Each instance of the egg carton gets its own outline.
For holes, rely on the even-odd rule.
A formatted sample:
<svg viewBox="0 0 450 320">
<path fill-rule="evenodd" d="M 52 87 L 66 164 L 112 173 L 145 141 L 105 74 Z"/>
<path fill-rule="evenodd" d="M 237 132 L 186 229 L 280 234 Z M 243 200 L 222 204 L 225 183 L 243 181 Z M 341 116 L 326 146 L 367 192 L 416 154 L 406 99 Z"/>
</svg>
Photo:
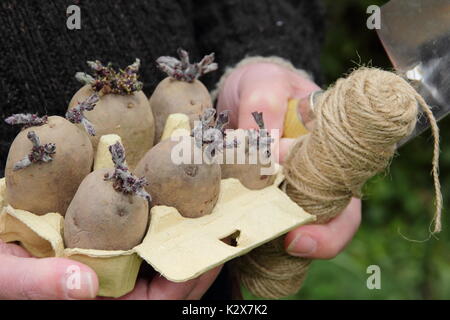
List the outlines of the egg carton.
<svg viewBox="0 0 450 320">
<path fill-rule="evenodd" d="M 164 206 L 155 206 L 151 208 L 149 229 L 141 244 L 127 251 L 111 251 L 70 248 L 65 248 L 63 239 L 64 217 L 58 213 L 50 213 L 40 216 L 30 212 L 14 208 L 6 202 L 4 197 L 6 188 L 5 179 L 0 179 L 0 239 L 6 242 L 18 242 L 34 256 L 39 258 L 54 257 L 62 257 L 72 259 L 90 266 L 97 273 L 99 280 L 99 296 L 112 297 L 120 297 L 133 290 L 141 264 L 145 261 L 164 277 L 173 282 L 183 282 L 196 278 L 211 269 L 235 258 L 244 255 L 253 249 L 282 235 L 301 225 L 315 221 L 315 217 L 307 213 L 287 196 L 279 187 L 284 180 L 281 167 L 278 166 L 275 183 L 261 190 L 249 190 L 236 179 L 223 179 L 218 201 L 212 213 L 199 218 L 183 218 L 176 208 Z M 108 135 L 101 138 L 94 165 L 95 169 L 113 167 L 107 147 L 121 140 L 117 135 Z M 183 127 L 178 120 L 172 129 Z"/>
</svg>

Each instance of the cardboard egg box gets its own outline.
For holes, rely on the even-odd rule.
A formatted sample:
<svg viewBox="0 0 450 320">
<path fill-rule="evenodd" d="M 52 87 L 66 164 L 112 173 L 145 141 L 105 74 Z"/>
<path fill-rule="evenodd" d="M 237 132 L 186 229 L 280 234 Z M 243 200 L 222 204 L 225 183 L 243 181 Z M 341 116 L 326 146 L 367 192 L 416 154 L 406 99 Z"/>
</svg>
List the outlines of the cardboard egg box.
<svg viewBox="0 0 450 320">
<path fill-rule="evenodd" d="M 65 248 L 63 239 L 64 217 L 58 213 L 51 213 L 41 216 L 14 208 L 7 203 L 4 196 L 6 185 L 5 179 L 0 179 L 0 239 L 6 242 L 18 242 L 33 255 L 40 258 L 51 257 L 63 257 L 75 260 L 90 266 L 99 276 L 99 296 L 120 297 L 133 290 L 141 264 L 144 260 L 164 277 L 173 282 L 183 282 L 197 277 L 209 270 L 224 263 L 247 253 L 253 249 L 280 236 L 301 225 L 315 221 L 315 217 L 307 213 L 287 196 L 278 186 L 285 180 L 279 166 L 274 184 L 261 190 L 248 190 L 236 179 L 225 179 L 221 181 L 221 189 L 218 201 L 212 213 L 196 219 L 182 217 L 175 207 L 157 206 L 151 208 L 149 229 L 141 244 L 127 251 L 109 251 Z M 121 140 L 116 134 L 101 137 L 93 169 L 114 167 L 107 147 Z M 188 124 L 181 115 L 172 115 L 167 122 L 164 137 L 168 137 L 177 129 L 186 128 Z"/>
</svg>

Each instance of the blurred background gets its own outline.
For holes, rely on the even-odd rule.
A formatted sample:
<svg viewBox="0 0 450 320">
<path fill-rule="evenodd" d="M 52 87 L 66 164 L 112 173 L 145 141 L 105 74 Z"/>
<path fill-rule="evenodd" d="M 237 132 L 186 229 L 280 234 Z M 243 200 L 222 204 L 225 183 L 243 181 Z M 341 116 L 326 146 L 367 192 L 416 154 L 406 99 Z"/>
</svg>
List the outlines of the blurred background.
<svg viewBox="0 0 450 320">
<path fill-rule="evenodd" d="M 314 261 L 303 287 L 298 294 L 287 299 L 450 299 L 450 250 L 449 211 L 444 209 L 449 206 L 450 166 L 450 117 L 440 122 L 441 136 L 441 151 L 440 174 L 444 198 L 443 231 L 438 236 L 439 240 L 434 238 L 421 243 L 408 241 L 402 235 L 414 239 L 421 240 L 429 238 L 429 226 L 434 213 L 434 192 L 431 175 L 432 140 L 429 130 L 400 149 L 388 172 L 373 178 L 365 187 L 363 206 L 363 219 L 361 227 L 348 248 L 335 259 L 328 261 Z M 356 66 L 362 64 L 391 70 L 392 66 L 386 55 L 375 31 L 366 29 L 366 21 L 368 17 L 366 10 L 369 5 L 382 5 L 388 1 L 382 0 L 323 0 L 327 10 L 327 31 L 326 42 L 321 59 L 326 85 L 330 84 Z M 365 271 L 369 265 L 378 265 L 381 269 L 381 290 L 367 290 L 366 282 L 369 275 Z M 254 298 L 246 291 L 245 298 Z"/>
</svg>

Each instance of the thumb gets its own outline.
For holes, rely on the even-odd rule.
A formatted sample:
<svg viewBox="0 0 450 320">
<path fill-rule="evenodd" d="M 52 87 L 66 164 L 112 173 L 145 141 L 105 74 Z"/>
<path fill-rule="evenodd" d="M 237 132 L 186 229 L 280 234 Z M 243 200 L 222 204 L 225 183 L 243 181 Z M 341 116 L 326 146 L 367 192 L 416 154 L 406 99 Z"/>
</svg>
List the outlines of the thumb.
<svg viewBox="0 0 450 320">
<path fill-rule="evenodd" d="M 94 299 L 98 290 L 98 280 L 94 271 L 88 267 L 84 265 L 68 259 L 56 258 L 46 258 L 42 259 L 32 258 L 23 258 L 15 256 L 0 254 L 0 299 L 17 299 L 21 300 L 26 299 L 52 300 L 73 299 Z"/>
<path fill-rule="evenodd" d="M 354 236 L 358 229 L 361 222 L 361 200 L 353 198 L 345 210 L 326 224 L 313 224 L 302 226 L 292 231 L 286 236 L 285 241 L 286 248 L 288 253 L 294 256 L 305 258 L 320 259 L 332 259 L 344 250 L 344 249 Z"/>
</svg>

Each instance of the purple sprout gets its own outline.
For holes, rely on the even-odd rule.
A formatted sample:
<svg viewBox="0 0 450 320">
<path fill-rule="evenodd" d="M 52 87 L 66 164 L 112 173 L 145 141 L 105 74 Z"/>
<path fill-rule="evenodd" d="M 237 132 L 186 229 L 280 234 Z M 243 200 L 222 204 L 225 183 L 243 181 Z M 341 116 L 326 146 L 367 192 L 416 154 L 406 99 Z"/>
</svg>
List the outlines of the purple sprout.
<svg viewBox="0 0 450 320">
<path fill-rule="evenodd" d="M 218 69 L 218 64 L 214 62 L 215 56 L 214 52 L 206 56 L 198 63 L 190 63 L 189 58 L 189 53 L 181 48 L 177 50 L 180 59 L 168 56 L 162 56 L 156 60 L 158 68 L 169 76 L 176 80 L 182 81 L 191 82 L 210 72 L 214 71 Z"/>
<path fill-rule="evenodd" d="M 82 123 L 85 129 L 91 136 L 95 136 L 96 132 L 94 127 L 90 121 L 85 117 L 84 112 L 87 111 L 91 111 L 95 108 L 96 104 L 100 99 L 98 94 L 95 93 L 89 97 L 84 101 L 80 103 L 75 107 L 67 111 L 66 116 L 65 114 L 66 119 L 73 123 L 77 124 Z"/>
<path fill-rule="evenodd" d="M 46 124 L 48 121 L 48 116 L 38 117 L 38 115 L 36 114 L 14 114 L 9 117 L 5 119 L 5 122 L 10 125 L 21 125 L 23 130 L 24 129 L 35 126 L 40 126 Z"/>
<path fill-rule="evenodd" d="M 85 84 L 89 84 L 95 92 L 102 92 L 106 94 L 130 95 L 137 91 L 143 90 L 143 82 L 138 81 L 139 76 L 138 74 L 141 62 L 140 59 L 136 59 L 134 63 L 126 67 L 125 70 L 120 69 L 117 71 L 113 68 L 112 64 L 103 65 L 101 61 L 88 61 L 87 63 L 93 72 L 93 76 L 82 72 L 77 73 L 75 77 L 77 80 Z"/>
<path fill-rule="evenodd" d="M 131 173 L 125 163 L 125 151 L 122 145 L 118 142 L 114 143 L 116 144 L 110 146 L 109 150 L 112 156 L 112 160 L 115 166 L 114 174 L 105 173 L 105 180 L 113 180 L 113 187 L 116 191 L 121 192 L 125 194 L 133 194 L 141 197 L 145 199 L 150 203 L 152 199 L 149 193 L 144 188 L 147 184 L 145 177 L 138 178 Z"/>
<path fill-rule="evenodd" d="M 47 163 L 53 161 L 53 156 L 56 151 L 56 146 L 54 143 L 50 143 L 42 145 L 40 144 L 40 140 L 34 131 L 28 131 L 27 138 L 32 142 L 33 146 L 31 152 L 21 160 L 16 163 L 13 168 L 13 171 L 17 171 L 25 168 L 29 166 L 34 163 L 41 162 Z"/>
<path fill-rule="evenodd" d="M 208 107 L 200 118 L 199 124 L 192 130 L 191 136 L 194 137 L 195 144 L 199 148 L 207 147 L 205 148 L 206 154 L 210 160 L 213 160 L 217 154 L 225 148 L 233 147 L 237 144 L 234 140 L 232 144 L 227 144 L 225 140 L 225 128 L 229 121 L 229 110 L 221 112 L 218 116 L 216 121 L 213 121 L 217 110 Z"/>
<path fill-rule="evenodd" d="M 255 121 L 259 128 L 259 130 L 248 130 L 249 140 L 249 146 L 256 146 L 260 150 L 265 150 L 267 158 L 271 156 L 270 147 L 274 140 L 270 135 L 269 131 L 265 128 L 265 124 L 263 118 L 263 112 L 253 112 L 252 115 Z"/>
</svg>

